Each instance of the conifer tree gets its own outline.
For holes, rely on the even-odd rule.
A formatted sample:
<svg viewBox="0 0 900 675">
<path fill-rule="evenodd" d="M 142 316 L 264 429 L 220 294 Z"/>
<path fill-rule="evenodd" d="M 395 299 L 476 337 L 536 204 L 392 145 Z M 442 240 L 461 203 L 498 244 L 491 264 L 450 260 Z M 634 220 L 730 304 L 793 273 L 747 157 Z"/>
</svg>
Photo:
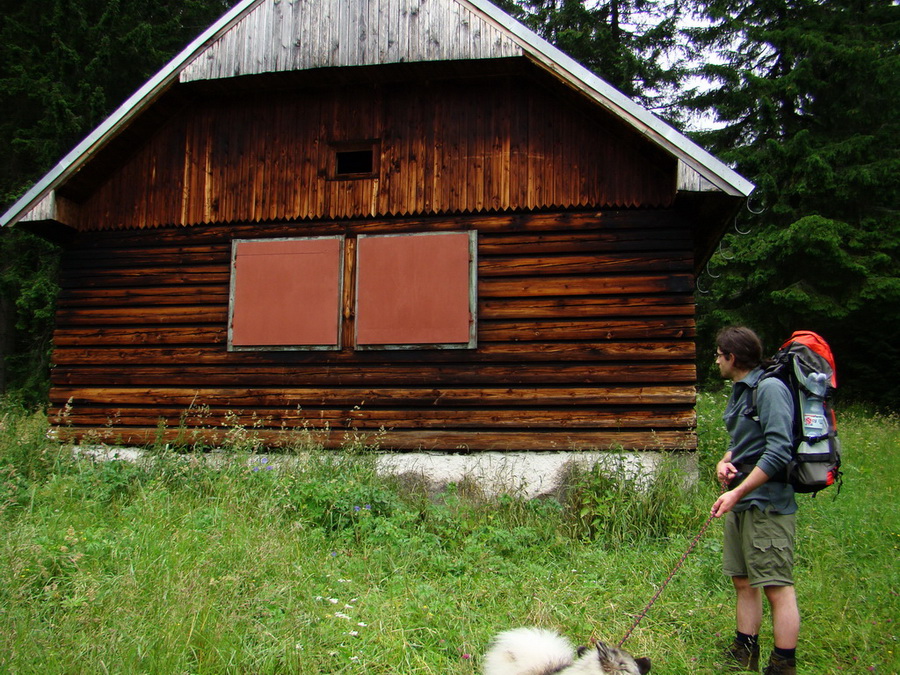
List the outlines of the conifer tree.
<svg viewBox="0 0 900 675">
<path fill-rule="evenodd" d="M 686 98 L 686 104 L 698 110 L 714 109 L 720 126 L 697 139 L 758 185 L 747 211 L 741 214 L 699 284 L 710 291 L 702 300 L 702 334 L 710 341 L 713 330 L 727 322 L 747 322 L 759 329 L 773 349 L 795 328 L 819 330 L 832 344 L 838 357 L 842 388 L 885 405 L 900 406 L 900 382 L 884 374 L 900 360 L 900 130 L 900 8 L 892 0 L 701 0 L 700 7 L 709 25 L 690 31 L 697 53 L 715 54 L 697 70 L 711 86 Z"/>
<path fill-rule="evenodd" d="M 681 48 L 678 26 L 682 4 L 675 0 L 505 0 L 498 4 L 564 52 L 628 96 L 663 117 L 674 121 L 678 111 L 672 106 L 673 94 L 677 89 L 684 74 L 677 56 Z"/>
<path fill-rule="evenodd" d="M 0 157 L 0 211 L 5 211 L 21 194 L 177 52 L 238 0 L 0 0 Z M 38 403 L 45 393 L 56 286 L 57 253 L 54 247 L 18 228 L 5 228 L 0 235 L 0 395 L 13 388 L 24 403 Z"/>
</svg>

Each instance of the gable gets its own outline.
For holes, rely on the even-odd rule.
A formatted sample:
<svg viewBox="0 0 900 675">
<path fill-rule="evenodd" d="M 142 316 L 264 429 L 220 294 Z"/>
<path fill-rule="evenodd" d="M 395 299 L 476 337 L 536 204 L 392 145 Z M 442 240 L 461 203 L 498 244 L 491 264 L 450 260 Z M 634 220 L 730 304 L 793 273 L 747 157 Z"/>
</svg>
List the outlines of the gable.
<svg viewBox="0 0 900 675">
<path fill-rule="evenodd" d="M 675 197 L 676 161 L 618 120 L 592 112 L 571 93 L 519 73 L 503 76 L 377 84 L 360 82 L 350 85 L 253 92 L 252 96 L 227 93 L 200 96 L 132 152 L 123 164 L 110 163 L 111 175 L 80 197 L 80 209 L 70 224 L 77 229 L 123 229 L 220 222 L 251 222 L 563 208 L 658 207 L 671 205 Z M 370 149 L 371 172 L 337 175 L 336 166 L 343 148 Z M 571 104 L 559 105 L 568 96 Z"/>
<path fill-rule="evenodd" d="M 340 0 L 281 0 L 257 0 L 240 20 L 189 62 L 181 72 L 180 80 L 184 82 L 269 73 L 333 67 L 496 58 L 522 56 L 523 50 L 509 34 L 462 2 L 427 2 L 423 0 L 374 0 L 367 2 Z"/>
<path fill-rule="evenodd" d="M 518 57 L 537 65 L 591 104 L 614 115 L 678 162 L 679 190 L 724 195 L 728 200 L 739 202 L 752 192 L 753 185 L 681 134 L 632 101 L 486 0 L 245 0 L 234 7 L 164 67 L 0 217 L 0 227 L 23 220 L 67 223 L 78 207 L 56 192 L 70 181 L 108 145 L 123 134 L 165 94 L 194 82 L 228 81 L 275 72 L 319 72 L 340 71 L 375 64 L 490 62 Z M 733 211 L 733 203 L 717 209 L 715 219 Z"/>
</svg>

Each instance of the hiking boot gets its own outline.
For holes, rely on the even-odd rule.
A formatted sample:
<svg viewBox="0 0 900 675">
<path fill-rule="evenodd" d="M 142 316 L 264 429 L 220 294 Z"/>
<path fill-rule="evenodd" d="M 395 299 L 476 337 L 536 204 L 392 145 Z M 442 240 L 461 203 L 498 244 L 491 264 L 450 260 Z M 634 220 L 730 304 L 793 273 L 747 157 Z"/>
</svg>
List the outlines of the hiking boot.
<svg viewBox="0 0 900 675">
<path fill-rule="evenodd" d="M 796 675 L 796 659 L 784 657 L 773 652 L 770 656 L 770 660 L 764 672 L 764 675 Z"/>
<path fill-rule="evenodd" d="M 744 672 L 748 671 L 759 672 L 759 658 L 760 652 L 758 643 L 751 646 L 734 639 L 734 642 L 725 649 L 723 654 L 724 666 L 728 672 Z"/>
</svg>

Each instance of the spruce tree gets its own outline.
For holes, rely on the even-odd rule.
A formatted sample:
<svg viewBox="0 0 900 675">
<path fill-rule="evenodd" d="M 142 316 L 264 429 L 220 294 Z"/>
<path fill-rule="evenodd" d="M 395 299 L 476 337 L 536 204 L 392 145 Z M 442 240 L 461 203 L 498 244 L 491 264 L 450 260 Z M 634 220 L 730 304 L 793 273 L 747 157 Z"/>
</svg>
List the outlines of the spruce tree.
<svg viewBox="0 0 900 675">
<path fill-rule="evenodd" d="M 0 157 L 0 211 L 5 211 L 23 192 L 173 56 L 238 0 L 0 0 Z M 12 390 L 23 403 L 38 403 L 46 392 L 48 376 L 47 368 L 56 292 L 57 249 L 17 227 L 0 233 L 0 395 Z"/>
<path fill-rule="evenodd" d="M 709 275 L 700 279 L 701 288 L 710 291 L 701 299 L 701 333 L 706 341 L 723 322 L 746 322 L 758 329 L 773 349 L 796 328 L 808 328 L 821 332 L 837 351 L 841 389 L 886 406 L 900 406 L 900 382 L 886 374 L 900 359 L 900 112 L 900 10 L 891 0 L 700 0 L 707 25 L 689 32 L 699 54 L 715 54 L 697 70 L 711 87 L 687 97 L 685 103 L 697 110 L 712 109 L 720 126 L 697 136 L 699 140 L 758 186 L 748 205 L 708 266 Z"/>
<path fill-rule="evenodd" d="M 661 116 L 673 120 L 677 111 L 672 105 L 673 95 L 685 74 L 677 56 L 681 48 L 678 24 L 681 14 L 681 4 L 675 0 L 505 0 L 498 4 L 557 47 L 620 91 Z"/>
</svg>

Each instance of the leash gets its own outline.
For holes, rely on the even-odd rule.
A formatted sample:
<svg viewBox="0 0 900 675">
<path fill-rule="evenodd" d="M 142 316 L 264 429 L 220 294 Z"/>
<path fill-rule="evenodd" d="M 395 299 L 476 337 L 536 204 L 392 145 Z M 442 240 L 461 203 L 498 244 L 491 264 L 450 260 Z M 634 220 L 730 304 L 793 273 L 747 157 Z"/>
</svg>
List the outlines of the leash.
<svg viewBox="0 0 900 675">
<path fill-rule="evenodd" d="M 659 597 L 696 546 L 715 517 L 712 513 L 710 515 L 679 560 L 659 589 L 643 610 L 637 617 L 622 639 L 616 646 L 620 648 L 625 643 Z"/>
</svg>

